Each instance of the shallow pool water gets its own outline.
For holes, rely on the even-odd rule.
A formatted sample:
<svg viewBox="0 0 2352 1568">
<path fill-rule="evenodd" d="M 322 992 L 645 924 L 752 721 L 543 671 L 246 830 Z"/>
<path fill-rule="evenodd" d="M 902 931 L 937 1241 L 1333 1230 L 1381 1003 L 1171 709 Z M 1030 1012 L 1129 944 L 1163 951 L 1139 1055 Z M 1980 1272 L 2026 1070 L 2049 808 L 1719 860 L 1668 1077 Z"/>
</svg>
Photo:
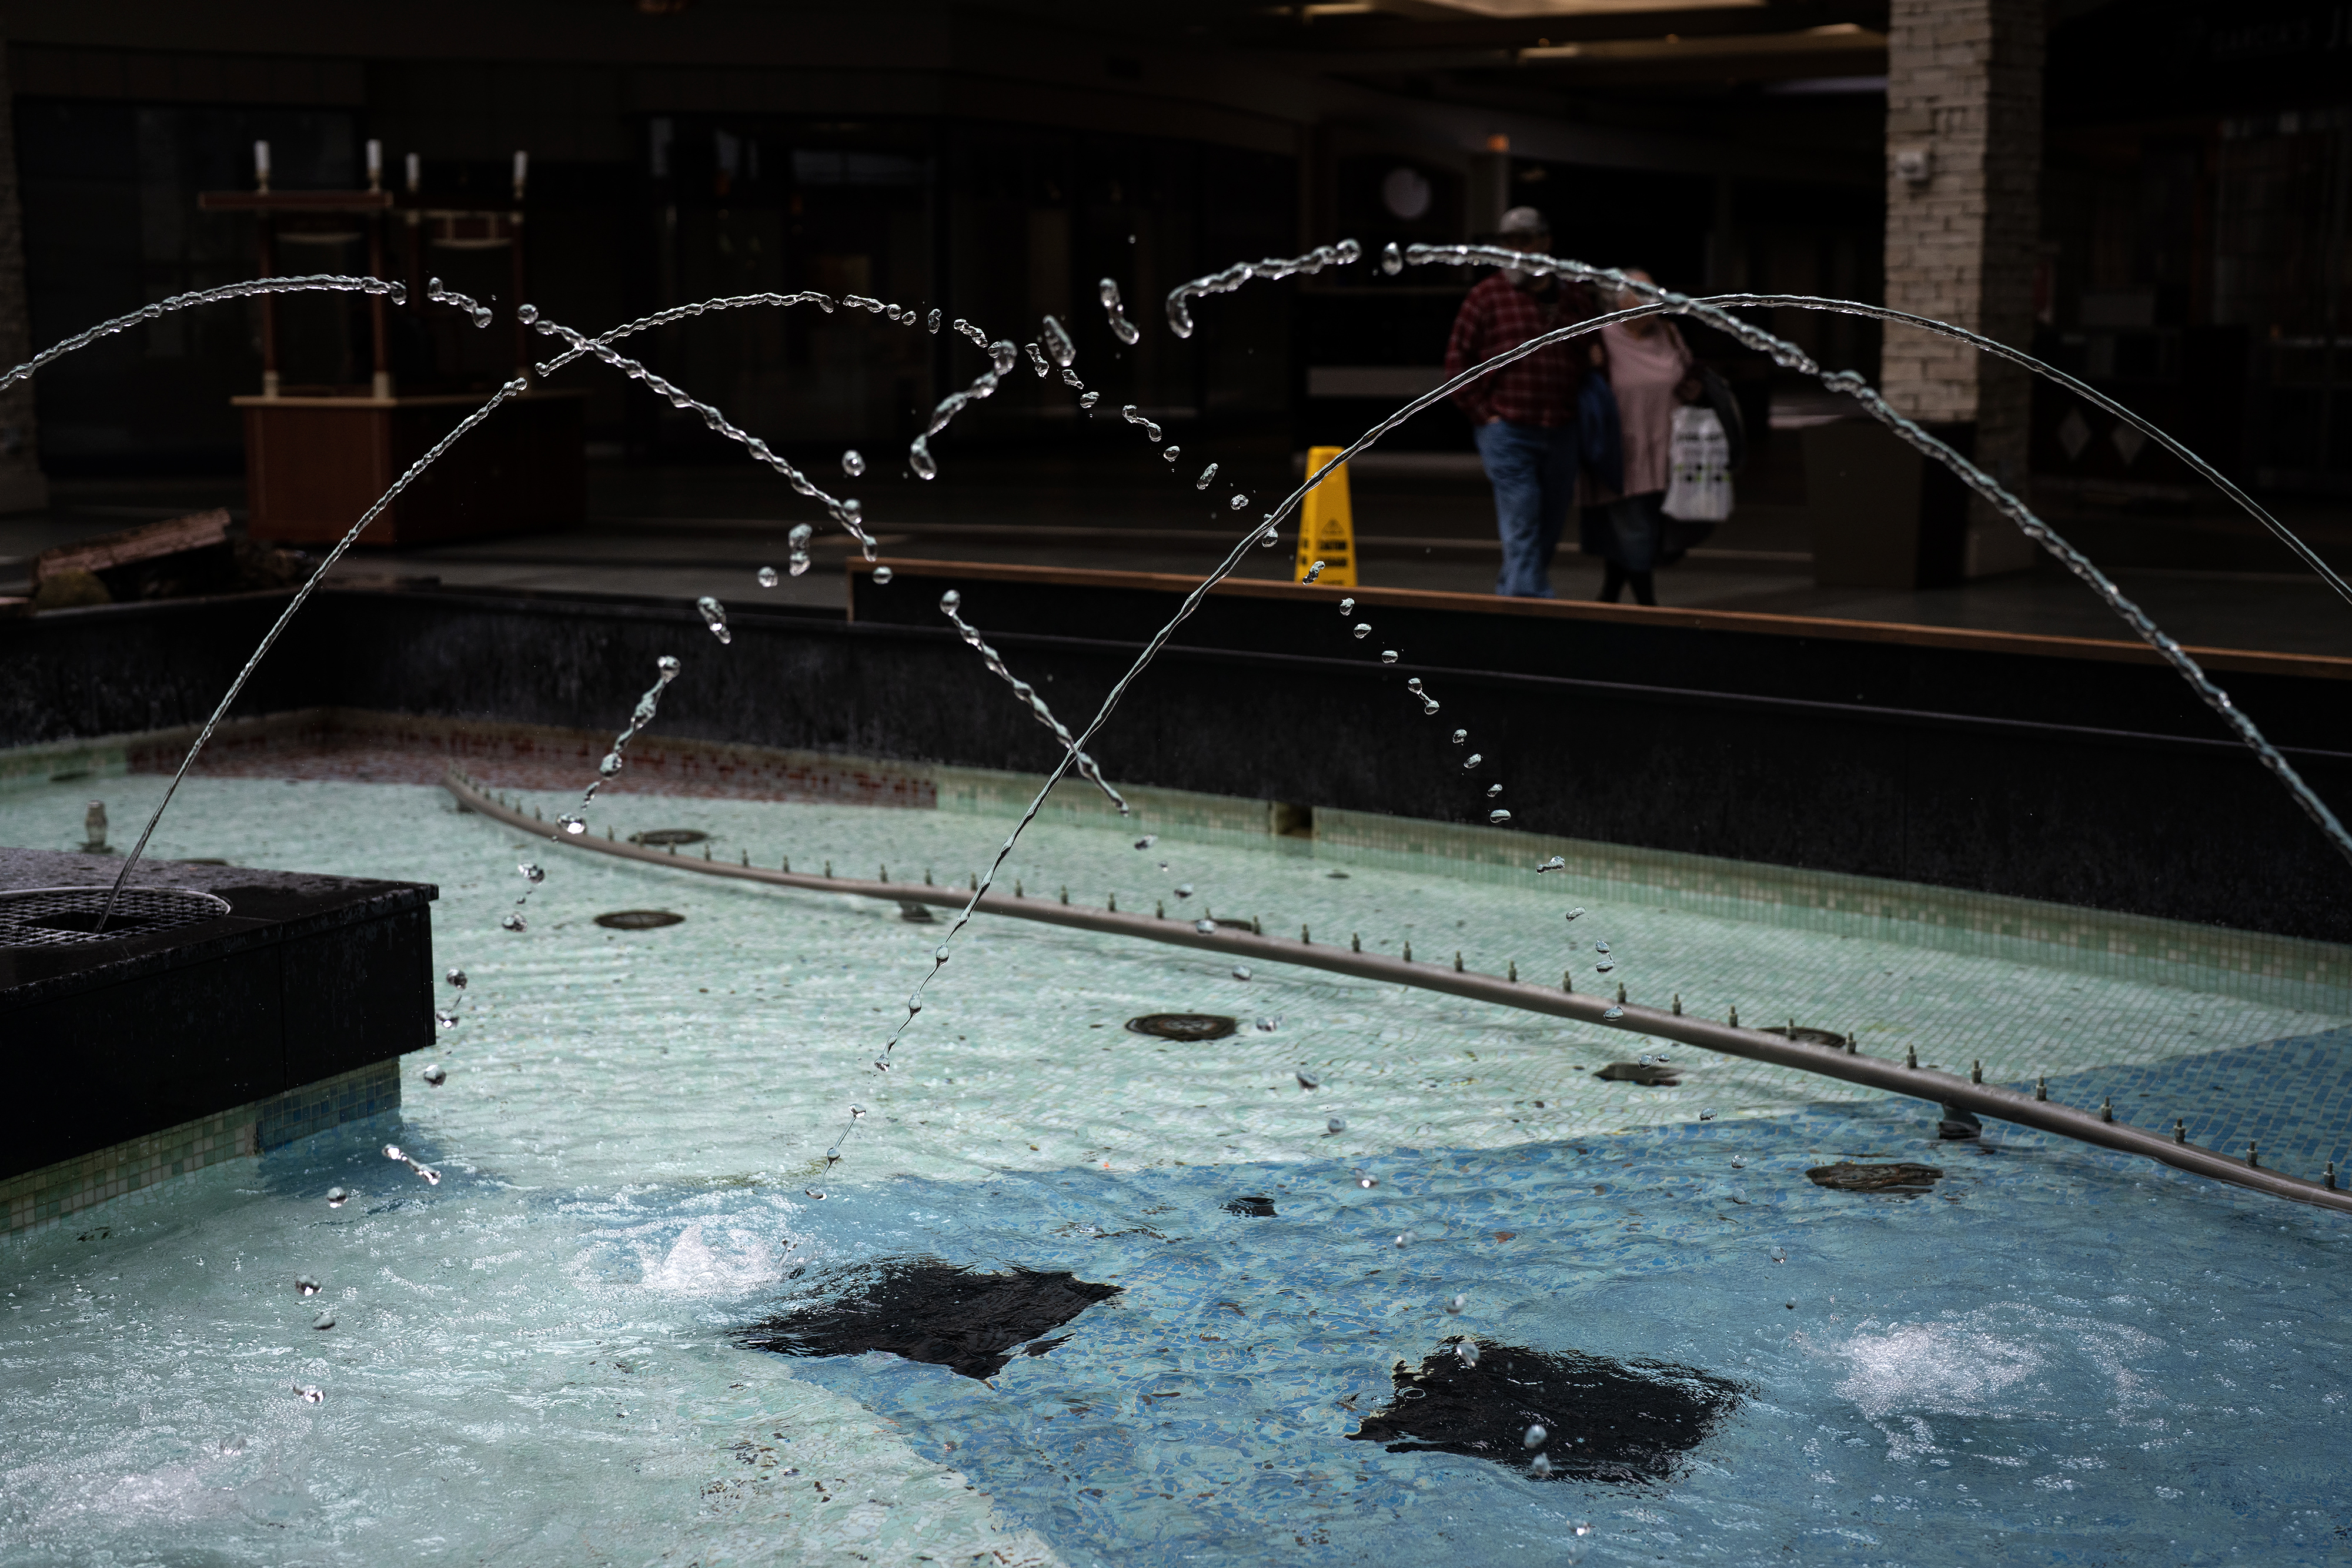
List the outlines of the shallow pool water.
<svg viewBox="0 0 2352 1568">
<path fill-rule="evenodd" d="M 0 1562 L 2352 1562 L 2338 1470 L 2348 1392 L 2341 1312 L 2352 1224 L 2120 1158 L 1998 1128 L 1982 1146 L 1937 1143 L 1933 1107 L 1669 1046 L 1680 1088 L 1596 1082 L 1590 1069 L 1657 1047 L 1572 1024 L 1316 974 L 1002 921 L 971 928 L 884 1088 L 866 1066 L 942 930 L 851 898 L 746 887 L 534 845 L 413 787 L 195 779 L 161 834 L 165 853 L 438 882 L 438 957 L 469 972 L 457 1027 L 405 1063 L 404 1112 L 81 1213 L 0 1253 Z M 1634 997 L 1856 1031 L 1864 1049 L 2051 1080 L 2053 1094 L 2218 1139 L 2253 1124 L 2282 1160 L 2336 1158 L 2352 1040 L 2340 1018 L 2038 966 L 1667 912 L 1623 887 L 1523 890 L 1298 855 L 1045 826 L 1014 865 L 1030 892 L 1239 915 L 1482 967 L 1591 972 L 1603 938 Z M 1690 1365 L 1738 1386 L 1738 1406 L 1666 1479 L 1635 1486 L 1532 1478 L 1523 1465 L 1350 1440 L 1393 1377 L 1466 1333 L 1490 1343 Z M 986 1382 L 884 1354 L 810 1359 L 740 1348 L 736 1334 L 865 1261 L 901 1257 L 1055 1270 L 1120 1288 Z M 713 854 L 961 883 L 1003 825 L 944 813 L 618 797 L 618 830 L 683 826 L 713 833 Z M 71 848 L 89 792 L 127 822 L 158 782 L 121 779 L 0 795 L 0 841 Z M 1832 1192 L 1803 1173 L 1843 1157 L 1928 1163 L 1945 1174 L 1921 1197 Z M 1234 1036 L 1177 1043 L 1124 1030 L 1137 1013 L 1232 1013 Z M 547 866 L 520 936 L 499 930 L 526 859 Z M 608 931 L 594 914 L 653 906 L 688 917 L 659 930 Z M 436 1187 L 383 1157 L 389 1140 L 446 1173 Z M 868 1112 L 825 1171 L 853 1102 Z"/>
</svg>

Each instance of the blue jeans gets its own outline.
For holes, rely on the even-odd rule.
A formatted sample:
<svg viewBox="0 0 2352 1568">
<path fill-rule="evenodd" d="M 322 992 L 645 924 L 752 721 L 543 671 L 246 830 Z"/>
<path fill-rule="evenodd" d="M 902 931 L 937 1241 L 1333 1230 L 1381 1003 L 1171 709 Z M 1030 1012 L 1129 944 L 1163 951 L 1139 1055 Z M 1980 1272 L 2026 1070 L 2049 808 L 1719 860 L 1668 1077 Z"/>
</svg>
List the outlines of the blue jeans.
<svg viewBox="0 0 2352 1568">
<path fill-rule="evenodd" d="M 1496 422 L 1476 427 L 1474 437 L 1494 491 L 1503 557 L 1495 591 L 1500 596 L 1553 598 L 1548 572 L 1574 498 L 1578 464 L 1577 426 L 1541 427 Z"/>
</svg>

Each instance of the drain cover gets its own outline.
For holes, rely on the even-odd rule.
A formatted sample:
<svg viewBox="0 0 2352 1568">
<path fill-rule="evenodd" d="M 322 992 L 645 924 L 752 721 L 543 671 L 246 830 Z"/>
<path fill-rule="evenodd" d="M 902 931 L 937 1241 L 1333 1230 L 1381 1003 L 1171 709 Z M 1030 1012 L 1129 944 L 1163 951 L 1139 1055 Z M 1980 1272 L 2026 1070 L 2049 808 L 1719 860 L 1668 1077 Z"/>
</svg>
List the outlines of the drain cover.
<svg viewBox="0 0 2352 1568">
<path fill-rule="evenodd" d="M 230 914 L 231 904 L 215 895 L 190 889 L 161 887 L 124 888 L 101 932 L 98 925 L 111 890 L 104 886 L 81 886 L 0 891 L 0 947 L 59 946 L 120 939 L 195 925 Z"/>
<path fill-rule="evenodd" d="M 594 917 L 594 924 L 607 928 L 631 930 L 657 928 L 682 923 L 685 916 L 665 910 L 624 910 L 602 914 Z"/>
<path fill-rule="evenodd" d="M 1437 1450 L 1491 1459 L 1524 1470 L 1533 1457 L 1523 1437 L 1531 1425 L 1545 1427 L 1543 1446 L 1554 1479 L 1627 1482 L 1667 1480 L 1681 1468 L 1680 1458 L 1706 1439 L 1739 1402 L 1740 1387 L 1695 1368 L 1645 1361 L 1624 1363 L 1570 1351 L 1557 1354 L 1480 1341 L 1476 1364 L 1465 1363 L 1451 1344 L 1431 1354 L 1417 1370 L 1398 1364 L 1393 1400 L 1368 1416 L 1351 1438 L 1385 1443 L 1391 1452 Z"/>
<path fill-rule="evenodd" d="M 631 835 L 629 841 L 644 846 L 665 846 L 691 844 L 703 841 L 710 836 L 699 831 L 682 829 L 661 829 L 646 831 Z"/>
<path fill-rule="evenodd" d="M 1845 1036 L 1836 1032 L 1806 1026 L 1766 1026 L 1758 1031 L 1784 1037 L 1795 1043 L 1800 1043 L 1843 1048 L 1845 1042 Z"/>
<path fill-rule="evenodd" d="M 1157 1013 L 1130 1019 L 1124 1027 L 1129 1031 L 1174 1040 L 1202 1041 L 1223 1038 L 1234 1033 L 1237 1026 L 1236 1019 L 1229 1016 L 1181 1013 Z"/>
<path fill-rule="evenodd" d="M 1910 1163 L 1872 1165 L 1843 1161 L 1831 1165 L 1809 1168 L 1805 1174 L 1816 1185 L 1834 1190 L 1855 1192 L 1891 1192 L 1908 1197 L 1926 1193 L 1944 1173 L 1939 1167 Z"/>
<path fill-rule="evenodd" d="M 1676 1068 L 1671 1065 L 1636 1063 L 1619 1061 L 1611 1063 L 1594 1073 L 1593 1077 L 1601 1081 L 1631 1082 L 1645 1086 L 1678 1086 L 1681 1081 Z"/>
</svg>

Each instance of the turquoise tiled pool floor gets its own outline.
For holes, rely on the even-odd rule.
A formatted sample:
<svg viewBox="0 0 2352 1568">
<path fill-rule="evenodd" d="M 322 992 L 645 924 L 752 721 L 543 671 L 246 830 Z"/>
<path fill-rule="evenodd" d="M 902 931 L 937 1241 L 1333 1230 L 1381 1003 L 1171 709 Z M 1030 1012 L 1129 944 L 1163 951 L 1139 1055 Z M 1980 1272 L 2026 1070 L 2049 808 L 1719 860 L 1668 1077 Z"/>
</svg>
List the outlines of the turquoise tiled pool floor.
<svg viewBox="0 0 2352 1568">
<path fill-rule="evenodd" d="M 1563 1518 L 1593 1517 L 1607 1563 L 2338 1562 L 2351 1526 L 2326 1458 L 2342 1447 L 2344 1221 L 2115 1156 L 1998 1128 L 1982 1149 L 1935 1143 L 1931 1107 L 1675 1047 L 1680 1089 L 1596 1082 L 1624 1036 L 1337 977 L 1003 921 L 971 927 L 885 1087 L 866 1066 L 941 931 L 847 897 L 747 887 L 530 844 L 413 786 L 194 779 L 159 837 L 162 853 L 438 882 L 437 960 L 470 972 L 457 1027 L 406 1064 L 403 1116 L 109 1205 L 0 1251 L 0 1561 L 624 1562 L 1440 1562 L 1559 1559 Z M 2240 994 L 1695 912 L 1621 882 L 1577 888 L 1423 874 L 1337 858 L 1045 824 L 1012 868 L 1032 891 L 1242 916 L 1490 969 L 1576 967 L 1578 984 L 1856 1032 L 1864 1050 L 2051 1082 L 2052 1095 L 2223 1141 L 2252 1135 L 2284 1166 L 2343 1155 L 2345 1019 Z M 1645 1492 L 1533 1483 L 1480 1461 L 1351 1444 L 1340 1401 L 1433 1345 L 1450 1292 L 1472 1293 L 1482 1334 L 1702 1364 L 1752 1390 L 1732 1427 L 1675 1483 Z M 777 1307 L 793 1266 L 913 1254 L 1074 1270 L 1128 1289 L 1075 1320 L 1071 1342 L 985 1385 L 887 1357 L 800 1363 L 734 1347 L 729 1331 Z M 613 796 L 615 828 L 694 827 L 723 855 L 960 882 L 1002 838 L 1003 824 L 950 813 Z M 0 793 L 0 840 L 68 848 L 93 791 L 128 823 L 161 781 L 131 778 Z M 1802 1169 L 1847 1154 L 1928 1161 L 1949 1173 L 1925 1198 L 1863 1197 L 1813 1187 Z M 1235 1035 L 1178 1046 L 1119 1028 L 1154 1009 L 1233 1013 Z M 520 936 L 498 929 L 529 858 L 548 867 Z M 665 930 L 607 931 L 593 915 L 652 905 L 687 916 Z M 374 1151 L 390 1137 L 448 1173 L 429 1188 Z M 1218 1207 L 1239 1190 L 1274 1195 L 1276 1220 L 1239 1221 Z M 871 1112 L 830 1174 L 821 1159 L 853 1101 Z"/>
</svg>

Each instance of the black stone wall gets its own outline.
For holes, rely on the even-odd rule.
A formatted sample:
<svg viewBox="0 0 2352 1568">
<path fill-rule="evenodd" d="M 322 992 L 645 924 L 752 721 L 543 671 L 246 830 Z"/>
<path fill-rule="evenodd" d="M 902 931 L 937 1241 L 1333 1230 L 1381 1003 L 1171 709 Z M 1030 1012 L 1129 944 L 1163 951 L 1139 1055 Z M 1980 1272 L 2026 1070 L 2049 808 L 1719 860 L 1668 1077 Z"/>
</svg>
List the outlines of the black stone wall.
<svg viewBox="0 0 2352 1568">
<path fill-rule="evenodd" d="M 2252 757 L 2167 668 L 2114 660 L 1423 607 L 1360 609 L 1376 631 L 1359 643 L 1325 601 L 1213 596 L 1133 688 L 1091 750 L 1117 780 L 1462 822 L 1486 821 L 1487 783 L 1501 781 L 1517 829 L 1891 878 L 2331 940 L 2352 934 L 2352 871 Z M 903 570 L 887 589 L 860 580 L 856 620 L 732 608 L 733 645 L 720 647 L 688 605 L 445 591 L 329 593 L 299 622 L 243 706 L 256 714 L 311 704 L 616 729 L 666 653 L 686 663 L 662 706 L 660 731 L 711 740 L 1027 770 L 1051 766 L 1056 746 L 938 617 L 940 590 L 959 587 L 966 613 L 1074 728 L 1093 711 L 1177 600 L 1156 590 L 996 581 Z M 258 633 L 250 601 L 125 607 L 0 623 L 0 744 L 194 721 Z M 2352 683 L 2277 673 L 2221 677 L 2326 800 L 2352 808 Z M 1427 718 L 1403 685 L 1419 675 L 1444 707 Z M 1470 748 L 1488 758 L 1474 775 L 1459 766 Z M 71 695 L 69 713 L 45 705 L 49 691 Z"/>
</svg>

